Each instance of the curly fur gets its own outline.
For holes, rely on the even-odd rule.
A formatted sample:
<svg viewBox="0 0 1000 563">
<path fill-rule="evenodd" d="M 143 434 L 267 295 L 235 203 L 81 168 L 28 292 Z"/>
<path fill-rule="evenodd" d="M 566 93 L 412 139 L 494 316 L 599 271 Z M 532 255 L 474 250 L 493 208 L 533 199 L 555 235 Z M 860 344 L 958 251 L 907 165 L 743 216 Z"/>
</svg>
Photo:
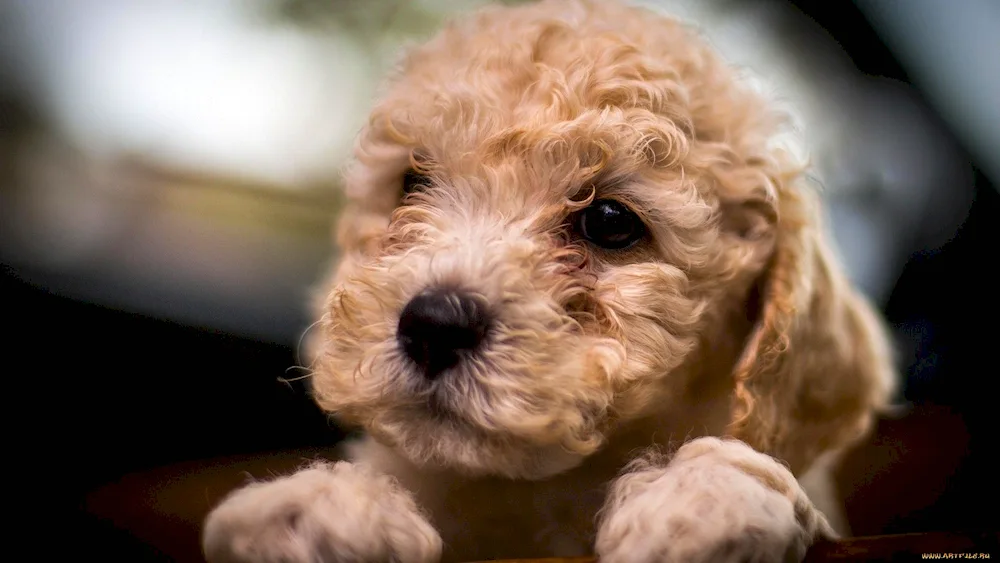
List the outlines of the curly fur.
<svg viewBox="0 0 1000 563">
<path fill-rule="evenodd" d="M 642 457 L 629 464 L 622 477 L 614 483 L 602 512 L 605 516 L 596 542 L 602 563 L 642 561 L 674 561 L 716 563 L 731 561 L 759 560 L 763 562 L 800 561 L 816 534 L 833 535 L 825 518 L 812 509 L 806 495 L 785 466 L 760 454 L 740 441 L 704 438 L 688 443 L 668 462 L 655 455 Z M 649 537 L 666 540 L 650 542 Z"/>
<path fill-rule="evenodd" d="M 799 548 L 825 529 L 793 479 L 860 439 L 892 391 L 893 374 L 885 332 L 870 305 L 852 288 L 828 245 L 806 169 L 784 144 L 789 118 L 719 58 L 693 29 L 661 15 L 611 2 L 550 0 L 526 6 L 490 8 L 452 23 L 431 41 L 408 52 L 361 132 L 345 182 L 348 202 L 336 236 L 343 255 L 319 301 L 320 329 L 313 343 L 315 400 L 344 424 L 361 426 L 372 437 L 354 447 L 351 458 L 373 465 L 411 491 L 444 539 L 444 559 L 583 554 L 594 548 L 614 562 L 614 554 L 663 553 L 656 541 L 633 525 L 729 490 L 715 524 L 753 522 L 779 540 L 740 544 L 745 552 L 802 554 Z M 394 339 L 400 311 L 417 293 L 434 286 L 461 287 L 490 308 L 496 321 L 485 349 L 431 384 L 417 374 Z M 646 240 L 625 252 L 605 251 L 574 238 L 566 219 L 598 197 L 624 201 L 650 229 Z M 662 459 L 642 469 L 628 463 L 641 448 L 690 441 L 686 447 L 739 452 L 709 456 L 713 463 Z M 410 166 L 428 176 L 427 189 L 402 197 L 401 179 Z M 624 469 L 597 524 L 594 517 L 604 502 L 604 487 Z M 726 436 L 746 442 L 706 442 L 698 436 Z M 687 490 L 683 473 L 694 467 L 697 485 Z M 660 481 L 655 495 L 635 492 Z"/>
<path fill-rule="evenodd" d="M 258 561 L 392 561 L 415 563 L 440 558 L 441 540 L 435 530 L 420 515 L 411 495 L 396 486 L 389 477 L 346 462 L 334 464 L 315 464 L 289 479 L 252 484 L 219 509 L 206 527 L 205 553 L 209 560 L 221 562 Z M 338 516 L 345 513 L 355 514 L 346 527 Z M 221 543 L 210 540 L 225 538 Z"/>
</svg>

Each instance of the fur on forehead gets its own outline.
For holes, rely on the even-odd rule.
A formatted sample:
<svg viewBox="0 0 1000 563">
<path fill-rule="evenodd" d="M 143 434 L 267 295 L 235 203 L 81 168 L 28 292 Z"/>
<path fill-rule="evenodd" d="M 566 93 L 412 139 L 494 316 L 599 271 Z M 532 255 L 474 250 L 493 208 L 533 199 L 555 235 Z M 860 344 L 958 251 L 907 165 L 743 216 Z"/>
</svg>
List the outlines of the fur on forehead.
<svg viewBox="0 0 1000 563">
<path fill-rule="evenodd" d="M 669 239 L 688 226 L 704 229 L 709 215 L 740 234 L 758 235 L 776 222 L 776 177 L 787 174 L 787 163 L 772 147 L 775 134 L 786 124 L 785 117 L 722 62 L 695 31 L 671 19 L 650 12 L 660 25 L 649 26 L 615 3 L 545 2 L 520 8 L 490 9 L 452 23 L 432 41 L 408 52 L 359 138 L 354 165 L 347 174 L 347 196 L 355 205 L 355 219 L 344 223 L 340 243 L 348 248 L 365 246 L 365 232 L 352 224 L 382 225 L 399 202 L 401 177 L 412 166 L 453 189 L 481 187 L 483 206 L 495 212 L 550 209 L 598 186 L 638 193 L 637 211 L 658 210 L 657 224 L 671 227 Z M 668 252 L 680 248 L 672 242 L 662 246 Z"/>
</svg>

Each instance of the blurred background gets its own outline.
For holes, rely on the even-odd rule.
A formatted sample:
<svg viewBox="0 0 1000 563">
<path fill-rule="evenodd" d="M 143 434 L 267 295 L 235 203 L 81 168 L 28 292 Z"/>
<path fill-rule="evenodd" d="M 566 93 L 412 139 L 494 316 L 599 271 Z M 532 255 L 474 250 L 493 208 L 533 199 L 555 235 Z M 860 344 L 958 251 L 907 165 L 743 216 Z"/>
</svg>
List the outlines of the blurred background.
<svg viewBox="0 0 1000 563">
<path fill-rule="evenodd" d="M 132 560 L 197 560 L 196 525 L 209 505 L 249 471 L 259 478 L 343 437 L 311 403 L 298 376 L 298 341 L 311 322 L 305 305 L 309 288 L 335 256 L 330 240 L 340 169 L 384 75 L 402 46 L 429 36 L 445 18 L 486 2 L 431 0 L 0 0 L 0 259 L 5 337 L 1 372 L 11 384 L 6 396 L 8 470 L 20 528 L 28 535 L 58 526 L 74 539 L 54 541 L 50 533 L 34 540 L 46 548 Z M 858 0 L 853 3 L 772 0 L 649 0 L 644 3 L 696 21 L 729 59 L 763 78 L 773 96 L 795 108 L 825 189 L 831 228 L 853 278 L 886 314 L 896 334 L 907 415 L 883 421 L 872 440 L 848 460 L 842 481 L 855 534 L 996 527 L 997 490 L 987 469 L 995 416 L 988 403 L 995 385 L 998 299 L 993 271 L 1000 219 L 1000 7 L 989 0 Z"/>
</svg>

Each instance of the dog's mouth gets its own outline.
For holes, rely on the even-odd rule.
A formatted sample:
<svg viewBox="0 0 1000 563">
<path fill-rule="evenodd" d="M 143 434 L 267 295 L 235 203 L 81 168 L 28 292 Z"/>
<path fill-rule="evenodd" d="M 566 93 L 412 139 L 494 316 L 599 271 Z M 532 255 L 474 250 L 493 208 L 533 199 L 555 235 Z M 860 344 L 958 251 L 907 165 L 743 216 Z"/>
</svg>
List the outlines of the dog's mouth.
<svg viewBox="0 0 1000 563">
<path fill-rule="evenodd" d="M 426 408 L 432 420 L 439 423 L 451 425 L 466 425 L 465 418 L 459 411 L 452 406 L 447 396 L 447 391 L 440 386 L 434 386 L 426 396 Z"/>
<path fill-rule="evenodd" d="M 374 438 L 417 464 L 429 463 L 473 474 L 492 474 L 523 478 L 538 478 L 556 473 L 578 463 L 598 447 L 606 414 L 607 392 L 591 383 L 589 353 L 579 352 L 587 343 L 572 339 L 553 340 L 543 347 L 526 336 L 497 334 L 454 365 L 430 377 L 405 351 L 393 334 L 380 346 L 369 349 L 359 377 L 330 379 L 343 385 L 344 393 L 326 395 L 340 401 L 332 410 L 347 422 L 362 425 Z M 366 394 L 351 394 L 357 388 Z"/>
</svg>

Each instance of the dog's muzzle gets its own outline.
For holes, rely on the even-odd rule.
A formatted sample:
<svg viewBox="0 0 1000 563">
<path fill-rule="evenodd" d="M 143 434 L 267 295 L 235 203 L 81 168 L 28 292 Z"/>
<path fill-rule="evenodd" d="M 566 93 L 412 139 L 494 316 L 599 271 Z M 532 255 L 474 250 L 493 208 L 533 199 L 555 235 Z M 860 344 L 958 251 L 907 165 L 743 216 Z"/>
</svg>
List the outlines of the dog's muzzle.
<svg viewBox="0 0 1000 563">
<path fill-rule="evenodd" d="M 486 304 L 479 299 L 457 290 L 447 289 L 432 289 L 417 295 L 405 306 L 401 314 L 397 330 L 397 338 L 404 351 L 426 378 L 433 379 L 459 363 L 464 355 L 474 352 L 484 340 L 489 329 L 490 322 Z"/>
</svg>

